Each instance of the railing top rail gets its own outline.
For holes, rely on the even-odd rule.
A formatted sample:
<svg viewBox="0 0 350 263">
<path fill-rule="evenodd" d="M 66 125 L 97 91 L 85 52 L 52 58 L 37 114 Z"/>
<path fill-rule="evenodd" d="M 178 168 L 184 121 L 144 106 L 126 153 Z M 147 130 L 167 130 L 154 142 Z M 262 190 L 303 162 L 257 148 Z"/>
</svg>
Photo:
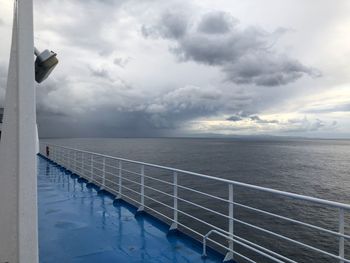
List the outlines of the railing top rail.
<svg viewBox="0 0 350 263">
<path fill-rule="evenodd" d="M 57 147 L 69 150 L 72 150 L 93 155 L 108 158 L 126 162 L 136 164 L 143 165 L 147 166 L 180 173 L 191 175 L 207 179 L 225 183 L 265 192 L 285 196 L 290 198 L 297 199 L 307 201 L 319 204 L 347 210 L 350 210 L 350 205 L 348 204 L 328 200 L 319 198 L 312 197 L 274 189 L 254 185 L 235 181 L 222 178 L 216 177 L 194 172 L 184 170 L 175 168 L 142 162 L 118 157 L 111 156 L 103 154 L 68 147 L 49 143 L 40 143 L 49 146 Z"/>
</svg>

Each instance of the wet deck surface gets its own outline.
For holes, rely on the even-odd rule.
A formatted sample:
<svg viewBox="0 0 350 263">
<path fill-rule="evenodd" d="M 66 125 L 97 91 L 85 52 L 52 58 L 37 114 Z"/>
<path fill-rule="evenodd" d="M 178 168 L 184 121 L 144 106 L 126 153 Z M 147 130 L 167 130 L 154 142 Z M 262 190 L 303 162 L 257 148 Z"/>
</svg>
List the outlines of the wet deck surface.
<svg viewBox="0 0 350 263">
<path fill-rule="evenodd" d="M 148 215 L 135 216 L 135 208 L 123 202 L 113 203 L 113 197 L 107 194 L 99 194 L 94 187 L 87 187 L 86 183 L 61 170 L 56 166 L 42 157 L 38 157 L 38 193 L 39 215 L 39 247 L 41 263 L 100 263 L 119 262 L 117 263 L 156 262 L 166 263 L 175 262 L 179 263 L 186 262 L 222 262 L 222 257 L 215 253 L 209 253 L 209 257 L 205 259 L 201 258 L 201 246 L 197 243 L 183 235 L 167 235 L 168 227 L 159 221 Z"/>
</svg>

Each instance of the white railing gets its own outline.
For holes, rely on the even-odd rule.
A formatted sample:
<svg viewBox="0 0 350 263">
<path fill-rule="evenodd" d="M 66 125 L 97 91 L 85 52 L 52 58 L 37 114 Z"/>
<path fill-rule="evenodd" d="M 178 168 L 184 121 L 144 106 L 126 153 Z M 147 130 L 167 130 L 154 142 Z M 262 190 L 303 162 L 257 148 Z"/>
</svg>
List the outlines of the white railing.
<svg viewBox="0 0 350 263">
<path fill-rule="evenodd" d="M 257 262 L 251 259 L 251 254 L 255 254 L 259 259 L 265 258 L 273 262 L 297 262 L 295 258 L 287 257 L 252 241 L 235 233 L 235 224 L 239 224 L 268 235 L 272 238 L 276 238 L 276 243 L 280 240 L 310 251 L 329 259 L 327 262 L 350 262 L 344 255 L 344 240 L 350 240 L 350 236 L 344 233 L 344 213 L 350 211 L 350 205 L 272 189 L 187 171 L 178 169 L 120 158 L 51 144 L 41 144 L 41 154 L 61 166 L 116 196 L 116 199 L 125 199 L 139 206 L 139 213 L 145 209 L 158 215 L 171 224 L 170 230 L 174 230 L 179 227 L 201 238 L 203 242 L 203 256 L 206 256 L 206 247 L 208 240 L 214 246 L 226 250 L 225 262 L 234 258 L 238 263 L 240 258 L 244 262 Z M 271 194 L 278 197 L 283 197 L 338 210 L 337 231 L 301 221 L 237 202 L 234 197 L 234 185 L 250 190 L 254 190 Z M 260 215 L 268 216 L 309 229 L 335 237 L 337 240 L 338 254 L 333 253 L 268 229 L 258 226 L 236 217 L 234 212 L 235 208 L 245 209 Z M 225 198 L 221 196 L 222 191 L 212 194 L 196 189 L 190 185 L 179 184 L 179 175 L 197 179 L 204 179 L 213 183 L 221 183 L 226 185 L 228 196 Z M 213 220 L 200 218 L 196 212 L 179 209 L 179 202 L 190 205 L 224 219 L 228 223 L 224 227 L 216 225 Z M 217 209 L 208 208 L 204 204 L 211 200 L 222 202 L 227 210 L 226 214 Z M 198 224 L 204 224 L 209 231 L 203 232 L 194 229 L 193 224 L 189 224 L 187 220 L 180 220 L 180 215 L 185 216 Z M 188 198 L 179 190 L 202 196 L 201 204 L 191 201 L 192 198 Z M 146 168 L 159 170 L 167 173 L 158 176 L 153 176 L 146 172 Z M 250 251 L 250 255 L 244 255 L 236 246 Z M 159 205 L 171 210 L 171 215 L 162 211 Z M 221 237 L 226 243 L 210 237 L 212 236 Z M 139 171 L 132 170 L 126 166 L 133 165 Z M 170 204 L 164 201 L 165 196 L 172 200 Z M 162 185 L 162 191 L 155 186 Z M 146 190 L 154 194 L 145 194 Z M 165 187 L 170 191 L 164 191 Z"/>
</svg>

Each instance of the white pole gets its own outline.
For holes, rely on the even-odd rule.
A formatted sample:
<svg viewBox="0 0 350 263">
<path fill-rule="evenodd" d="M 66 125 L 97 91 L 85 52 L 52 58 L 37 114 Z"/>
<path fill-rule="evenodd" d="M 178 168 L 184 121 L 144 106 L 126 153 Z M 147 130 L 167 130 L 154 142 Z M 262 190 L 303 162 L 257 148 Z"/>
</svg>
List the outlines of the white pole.
<svg viewBox="0 0 350 263">
<path fill-rule="evenodd" d="M 234 219 L 233 221 L 234 216 L 233 193 L 233 184 L 229 184 L 229 196 L 228 201 L 229 199 L 229 206 L 228 204 L 229 210 L 229 232 L 231 235 L 232 238 L 234 234 Z M 228 245 L 229 250 L 226 254 L 224 261 L 224 262 L 233 261 L 233 241 L 231 240 L 229 240 L 229 247 Z"/>
<path fill-rule="evenodd" d="M 340 234 L 344 234 L 344 209 L 340 209 L 339 212 L 339 232 Z M 344 252 L 344 237 L 340 237 L 339 240 L 339 257 L 344 258 L 345 253 Z M 344 260 L 341 260 L 338 262 L 343 263 L 344 263 Z"/>
<path fill-rule="evenodd" d="M 0 212 L 1 216 L 0 225 L 0 262 L 9 262 L 13 263 L 20 262 L 38 262 L 37 214 L 37 190 L 36 149 L 36 120 L 33 53 L 34 48 L 33 39 L 33 5 L 32 0 L 15 0 L 12 39 L 9 69 L 5 102 L 4 117 L 2 135 L 0 146 Z"/>
<path fill-rule="evenodd" d="M 173 193 L 174 197 L 173 202 L 173 222 L 171 225 L 169 230 L 176 230 L 178 227 L 178 177 L 177 172 L 173 172 Z"/>
</svg>

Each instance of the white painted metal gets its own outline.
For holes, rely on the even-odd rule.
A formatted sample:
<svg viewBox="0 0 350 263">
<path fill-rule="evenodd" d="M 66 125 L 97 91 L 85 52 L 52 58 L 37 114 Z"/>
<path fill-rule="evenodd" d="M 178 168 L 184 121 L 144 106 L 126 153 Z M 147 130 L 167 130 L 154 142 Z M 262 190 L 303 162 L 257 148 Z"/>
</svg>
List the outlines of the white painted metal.
<svg viewBox="0 0 350 263">
<path fill-rule="evenodd" d="M 36 146 L 35 144 L 36 148 L 35 151 L 37 155 L 40 151 L 39 140 L 38 131 L 38 127 L 36 123 L 35 128 L 35 132 L 36 142 Z"/>
<path fill-rule="evenodd" d="M 228 204 L 229 212 L 229 221 L 228 219 L 229 231 L 228 231 L 233 237 L 234 233 L 234 214 L 233 195 L 233 184 L 230 184 L 228 185 L 229 189 L 229 196 L 228 200 L 231 202 Z M 227 261 L 232 261 L 233 259 L 233 240 L 228 240 L 229 244 L 229 248 L 224 260 L 224 262 Z"/>
<path fill-rule="evenodd" d="M 106 169 L 105 171 L 106 167 L 106 159 L 104 156 L 102 159 L 102 186 L 101 190 L 103 190 L 104 189 L 106 184 L 105 185 L 106 177 L 105 179 L 106 175 Z"/>
<path fill-rule="evenodd" d="M 145 185 L 144 182 L 144 165 L 141 165 L 141 169 L 140 178 L 141 182 L 140 183 L 140 200 L 141 200 L 140 202 L 141 204 L 139 208 L 138 207 L 138 212 L 140 212 L 144 211 L 144 196 L 145 198 L 144 189 L 145 188 L 144 185 Z"/>
<path fill-rule="evenodd" d="M 173 211 L 173 222 L 171 225 L 169 230 L 176 230 L 178 227 L 177 223 L 178 221 L 178 185 L 178 176 L 176 171 L 174 172 L 173 173 L 173 204 L 174 208 Z"/>
<path fill-rule="evenodd" d="M 118 170 L 119 170 L 118 175 L 119 182 L 118 183 L 119 187 L 118 190 L 118 194 L 117 199 L 123 198 L 122 197 L 122 161 L 120 160 L 118 161 L 119 165 Z"/>
<path fill-rule="evenodd" d="M 36 112 L 35 101 L 33 45 L 33 7 L 32 0 L 15 0 L 13 23 L 12 40 L 5 103 L 4 117 L 0 150 L 0 201 L 1 216 L 0 225 L 0 262 L 28 262 L 33 263 L 38 262 L 37 215 L 36 134 Z"/>
<path fill-rule="evenodd" d="M 82 161 L 81 162 L 81 175 L 85 176 L 84 175 L 84 163 L 85 159 L 83 151 L 81 154 Z"/>
<path fill-rule="evenodd" d="M 210 235 L 215 234 L 225 238 L 226 239 L 244 246 L 247 248 L 252 250 L 261 255 L 270 259 L 274 262 L 285 263 L 283 262 L 297 263 L 297 262 L 272 251 L 247 240 L 235 235 L 230 236 L 226 236 L 226 235 L 216 230 L 210 230 L 203 238 L 203 250 L 202 254 L 205 258 L 207 256 L 206 249 L 206 244 L 207 244 L 206 240 L 208 240 Z M 239 256 L 243 256 L 233 251 L 235 250 L 229 250 L 234 254 L 238 254 Z M 260 250 L 255 250 L 257 248 Z M 281 261 L 281 259 L 283 260 L 285 261 Z M 250 261 L 250 259 L 247 260 Z"/>
<path fill-rule="evenodd" d="M 234 250 L 234 243 L 244 247 L 259 255 L 270 259 L 275 262 L 285 262 L 296 263 L 293 259 L 284 256 L 262 246 L 254 243 L 240 236 L 234 235 L 234 224 L 238 223 L 255 230 L 269 235 L 277 241 L 280 239 L 309 250 L 339 261 L 350 263 L 350 260 L 344 258 L 344 240 L 350 240 L 350 235 L 344 234 L 344 212 L 350 212 L 350 206 L 346 204 L 275 190 L 218 178 L 210 176 L 167 167 L 150 164 L 83 151 L 55 145 L 50 145 L 50 151 L 59 152 L 63 149 L 76 151 L 82 154 L 84 153 L 96 157 L 94 162 L 96 162 L 95 171 L 104 171 L 98 168 L 103 160 L 118 161 L 118 167 L 108 164 L 104 164 L 113 169 L 117 169 L 118 173 L 107 172 L 112 176 L 119 180 L 118 184 L 111 180 L 106 181 L 106 189 L 112 193 L 116 193 L 119 199 L 122 197 L 137 204 L 141 207 L 153 212 L 170 221 L 171 225 L 170 229 L 175 229 L 179 226 L 190 231 L 194 234 L 202 238 L 206 246 L 207 239 L 213 244 L 225 249 L 228 253 L 226 255 L 226 260 L 232 259 L 234 255 L 249 262 L 256 262 L 241 254 Z M 327 207 L 339 209 L 339 231 L 337 232 L 307 223 L 252 207 L 235 202 L 233 194 L 234 185 L 264 192 L 268 192 L 273 194 L 303 201 L 307 204 L 313 203 Z M 235 217 L 234 210 L 235 205 L 236 206 L 256 212 L 257 216 L 263 214 L 312 229 L 327 233 L 339 238 L 339 256 L 326 251 L 263 228 L 246 222 Z M 190 188 L 189 186 L 179 185 L 178 178 L 179 173 L 188 176 L 195 176 L 198 181 L 202 178 L 224 183 L 228 186 L 229 193 L 227 199 Z M 190 211 L 186 212 L 178 209 L 178 201 L 184 202 L 191 205 L 222 217 L 228 220 L 228 230 L 224 229 L 205 219 L 198 218 L 196 214 Z M 206 235 L 193 229 L 189 226 L 179 221 L 178 215 L 179 213 L 195 221 L 208 227 L 212 230 Z M 145 174 L 145 167 L 150 167 L 173 172 L 168 176 L 173 176 L 173 182 L 153 177 Z M 228 214 L 224 214 L 220 212 L 208 208 L 203 205 L 210 199 L 223 202 L 228 205 Z M 178 193 L 178 188 L 202 195 L 203 199 L 200 204 L 187 200 Z M 168 193 L 146 184 L 144 178 L 174 187 L 172 193 Z M 171 217 L 159 211 L 150 205 L 145 205 L 145 198 L 172 210 L 174 215 Z M 146 188 L 160 194 L 174 199 L 173 205 L 169 205 L 161 201 L 161 198 L 146 195 L 144 189 Z M 216 240 L 209 238 L 210 233 L 215 233 L 229 241 L 228 246 L 224 245 Z M 137 172 L 123 168 L 122 162 L 141 166 L 141 172 Z M 122 188 L 141 196 L 140 200 L 136 200 L 127 194 L 122 194 Z M 141 186 L 139 191 L 126 186 L 122 184 L 122 180 L 137 185 Z M 138 175 L 142 179 L 139 181 L 129 179 L 128 174 Z M 96 178 L 104 178 L 96 173 Z M 99 179 L 94 182 L 98 185 Z M 80 172 L 83 174 L 85 169 Z M 90 170 L 87 170 L 89 175 Z"/>
<path fill-rule="evenodd" d="M 344 234 L 344 211 L 345 210 L 341 209 L 339 211 L 339 233 Z M 339 257 L 344 258 L 344 237 L 339 237 Z M 344 259 L 343 261 L 341 258 L 340 263 L 344 263 Z"/>
<path fill-rule="evenodd" d="M 73 163 L 74 171 L 77 171 L 77 152 L 75 151 L 74 150 L 73 155 L 74 156 Z"/>
<path fill-rule="evenodd" d="M 94 178 L 93 169 L 94 171 L 94 167 L 93 156 L 95 156 L 91 154 L 90 157 L 90 181 L 88 182 L 93 182 Z"/>
</svg>

